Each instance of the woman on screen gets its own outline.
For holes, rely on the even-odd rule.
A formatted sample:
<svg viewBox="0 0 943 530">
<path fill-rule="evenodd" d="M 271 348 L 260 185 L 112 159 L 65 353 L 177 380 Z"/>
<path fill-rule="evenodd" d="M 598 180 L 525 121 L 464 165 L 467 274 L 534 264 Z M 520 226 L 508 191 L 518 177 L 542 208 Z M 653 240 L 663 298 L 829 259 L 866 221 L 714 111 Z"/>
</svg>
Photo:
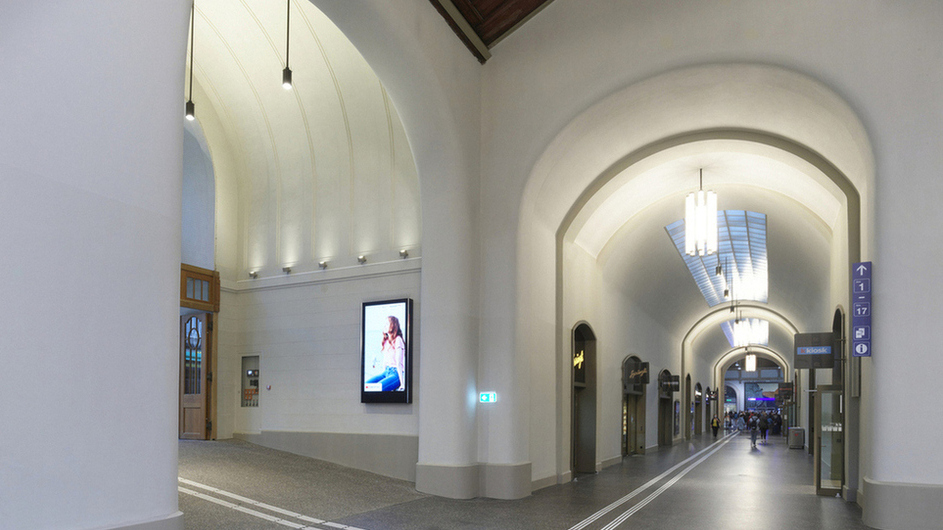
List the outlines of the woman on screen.
<svg viewBox="0 0 943 530">
<path fill-rule="evenodd" d="M 370 379 L 365 383 L 380 383 L 381 391 L 401 391 L 405 389 L 405 344 L 398 319 L 393 316 L 388 316 L 388 330 L 384 332 L 381 347 L 386 368 L 384 372 Z"/>
</svg>

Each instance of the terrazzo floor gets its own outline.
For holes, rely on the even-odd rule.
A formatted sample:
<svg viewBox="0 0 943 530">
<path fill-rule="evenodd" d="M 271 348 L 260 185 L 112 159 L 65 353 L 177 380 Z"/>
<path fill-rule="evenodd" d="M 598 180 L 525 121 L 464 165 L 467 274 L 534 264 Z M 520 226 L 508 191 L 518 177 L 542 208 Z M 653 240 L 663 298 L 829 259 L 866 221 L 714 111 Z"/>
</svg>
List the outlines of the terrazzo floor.
<svg viewBox="0 0 943 530">
<path fill-rule="evenodd" d="M 789 450 L 783 438 L 772 439 L 769 444 L 752 448 L 748 436 L 722 436 L 716 440 L 706 436 L 643 456 L 625 457 L 622 463 L 591 475 L 580 475 L 568 483 L 542 489 L 523 499 L 511 501 L 489 499 L 451 500 L 418 493 L 413 484 L 235 440 L 199 442 L 181 441 L 179 447 L 179 503 L 187 530 L 296 528 L 365 530 L 480 529 L 521 530 L 539 529 L 600 530 L 661 528 L 794 529 L 865 529 L 858 506 L 840 499 L 814 495 L 812 458 L 805 450 Z"/>
</svg>

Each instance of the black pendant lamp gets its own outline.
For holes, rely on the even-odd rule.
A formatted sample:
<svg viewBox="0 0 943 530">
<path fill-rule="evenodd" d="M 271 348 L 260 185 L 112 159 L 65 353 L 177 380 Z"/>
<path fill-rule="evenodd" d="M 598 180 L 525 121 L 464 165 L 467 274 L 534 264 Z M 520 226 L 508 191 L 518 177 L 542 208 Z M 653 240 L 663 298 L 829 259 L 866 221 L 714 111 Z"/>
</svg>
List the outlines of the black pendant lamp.
<svg viewBox="0 0 943 530">
<path fill-rule="evenodd" d="M 192 121 L 195 119 L 195 107 L 192 99 L 193 77 L 193 44 L 194 30 L 195 8 L 195 2 L 191 4 L 191 18 L 190 41 L 190 60 L 189 83 L 189 90 L 188 99 L 186 103 L 185 112 L 186 119 Z"/>
<path fill-rule="evenodd" d="M 290 0 L 287 1 L 286 33 L 286 65 L 284 69 L 282 78 L 283 86 L 286 90 L 292 90 L 292 72 L 289 66 L 289 54 L 290 42 L 289 38 L 290 34 Z"/>
</svg>

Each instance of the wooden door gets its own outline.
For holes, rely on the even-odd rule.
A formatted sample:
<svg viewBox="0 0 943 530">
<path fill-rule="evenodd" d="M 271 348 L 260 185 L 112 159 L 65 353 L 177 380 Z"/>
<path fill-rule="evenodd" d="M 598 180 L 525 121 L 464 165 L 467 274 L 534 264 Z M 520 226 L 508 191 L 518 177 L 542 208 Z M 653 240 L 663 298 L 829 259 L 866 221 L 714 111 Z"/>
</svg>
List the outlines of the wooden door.
<svg viewBox="0 0 943 530">
<path fill-rule="evenodd" d="M 181 316 L 180 359 L 180 392 L 179 435 L 180 439 L 196 439 L 203 440 L 207 438 L 207 368 L 208 338 L 207 313 Z"/>
</svg>

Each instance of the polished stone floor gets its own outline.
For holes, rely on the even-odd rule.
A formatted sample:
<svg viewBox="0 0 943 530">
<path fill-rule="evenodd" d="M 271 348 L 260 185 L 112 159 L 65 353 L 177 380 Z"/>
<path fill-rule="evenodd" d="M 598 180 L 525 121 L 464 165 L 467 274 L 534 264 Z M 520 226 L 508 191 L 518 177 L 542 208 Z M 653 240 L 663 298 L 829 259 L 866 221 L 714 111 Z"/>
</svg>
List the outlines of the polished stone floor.
<svg viewBox="0 0 943 530">
<path fill-rule="evenodd" d="M 858 507 L 839 498 L 816 496 L 812 484 L 812 460 L 805 450 L 788 449 L 782 437 L 753 449 L 747 436 L 722 437 L 715 440 L 707 436 L 644 456 L 626 457 L 621 464 L 592 475 L 582 475 L 572 482 L 539 490 L 528 498 L 512 501 L 481 499 L 463 501 L 438 498 L 417 492 L 412 484 L 234 440 L 210 442 L 180 441 L 180 506 L 188 530 L 219 529 L 279 529 L 292 528 L 368 530 L 474 529 L 517 530 L 531 529 L 592 530 L 631 528 L 826 529 L 865 529 Z"/>
</svg>

